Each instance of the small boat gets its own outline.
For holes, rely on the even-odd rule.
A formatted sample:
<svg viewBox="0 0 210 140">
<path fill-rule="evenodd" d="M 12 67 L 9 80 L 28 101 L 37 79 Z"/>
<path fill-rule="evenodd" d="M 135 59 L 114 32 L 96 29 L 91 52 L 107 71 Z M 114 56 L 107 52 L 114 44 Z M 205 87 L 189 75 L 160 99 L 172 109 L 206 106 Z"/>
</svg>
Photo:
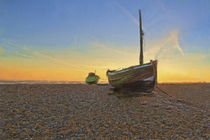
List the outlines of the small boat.
<svg viewBox="0 0 210 140">
<path fill-rule="evenodd" d="M 99 80 L 99 75 L 98 77 L 95 73 L 91 72 L 90 72 L 87 77 L 86 79 L 86 83 L 89 84 L 97 84 Z"/>
<path fill-rule="evenodd" d="M 143 34 L 141 18 L 141 12 L 139 9 L 139 17 L 140 37 L 140 50 L 139 65 L 133 66 L 120 70 L 107 70 L 106 74 L 108 78 L 109 84 L 113 86 L 116 89 L 128 89 L 131 91 L 136 91 L 151 92 L 154 88 L 157 82 L 157 60 L 150 60 L 150 62 L 148 63 L 143 63 Z"/>
</svg>

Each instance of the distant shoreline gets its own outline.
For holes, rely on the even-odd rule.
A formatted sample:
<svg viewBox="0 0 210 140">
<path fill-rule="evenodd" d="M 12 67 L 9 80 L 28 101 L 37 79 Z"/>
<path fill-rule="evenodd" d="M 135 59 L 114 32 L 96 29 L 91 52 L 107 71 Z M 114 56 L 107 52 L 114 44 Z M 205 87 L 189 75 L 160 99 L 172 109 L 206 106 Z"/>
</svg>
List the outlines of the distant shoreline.
<svg viewBox="0 0 210 140">
<path fill-rule="evenodd" d="M 0 85 L 3 84 L 85 84 L 85 82 L 83 81 L 44 81 L 36 80 L 38 81 L 32 80 L 19 81 L 5 80 L 0 80 Z M 98 83 L 100 84 L 108 84 L 108 82 L 102 81 L 100 82 Z"/>
<path fill-rule="evenodd" d="M 15 81 L 11 80 L 0 80 L 0 84 L 86 84 L 85 81 L 55 81 L 39 80 L 22 80 L 24 81 L 14 80 Z M 158 82 L 158 84 L 210 84 L 210 82 Z M 108 84 L 108 82 L 106 81 L 99 81 L 98 85 L 99 84 Z"/>
</svg>

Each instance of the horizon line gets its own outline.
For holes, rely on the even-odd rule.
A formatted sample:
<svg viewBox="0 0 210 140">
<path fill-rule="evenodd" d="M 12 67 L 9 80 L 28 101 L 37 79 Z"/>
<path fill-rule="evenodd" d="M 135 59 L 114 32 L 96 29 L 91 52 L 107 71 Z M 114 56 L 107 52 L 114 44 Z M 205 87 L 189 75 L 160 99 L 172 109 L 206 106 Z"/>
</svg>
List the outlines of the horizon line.
<svg viewBox="0 0 210 140">
<path fill-rule="evenodd" d="M 85 81 L 73 80 L 75 81 L 65 80 L 1 80 L 0 78 L 0 84 L 20 84 L 18 83 L 22 84 L 20 83 L 24 84 L 25 82 L 25 84 L 36 83 L 34 84 L 39 83 L 37 84 L 41 83 L 40 84 L 44 83 L 42 84 L 46 83 L 57 84 L 55 83 L 60 84 L 85 84 Z M 210 81 L 204 81 L 188 82 L 183 82 L 176 81 L 172 82 L 157 82 L 157 84 L 199 84 L 203 83 L 210 84 Z M 107 81 L 99 81 L 98 83 L 106 84 L 109 82 Z"/>
</svg>

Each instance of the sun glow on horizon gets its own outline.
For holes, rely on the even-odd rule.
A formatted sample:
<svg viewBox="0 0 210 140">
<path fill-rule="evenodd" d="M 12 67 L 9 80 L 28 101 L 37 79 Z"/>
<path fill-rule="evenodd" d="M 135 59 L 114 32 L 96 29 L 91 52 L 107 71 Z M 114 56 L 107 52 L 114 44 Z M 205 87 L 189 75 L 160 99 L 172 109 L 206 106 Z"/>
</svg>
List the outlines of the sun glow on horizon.
<svg viewBox="0 0 210 140">
<path fill-rule="evenodd" d="M 38 50 L 22 47 L 17 51 L 11 52 L 13 51 L 8 52 L 2 49 L 1 48 L 3 54 L 11 53 L 17 56 L 7 57 L 1 57 L 0 60 L 1 61 L 0 68 L 2 70 L 0 74 L 0 80 L 37 80 L 60 81 L 84 81 L 84 80 L 89 72 L 94 72 L 96 69 L 96 74 L 100 76 L 100 81 L 107 81 L 106 72 L 109 69 L 120 69 L 128 67 L 134 65 L 138 64 L 139 53 L 138 46 L 126 46 L 116 47 L 112 46 L 113 44 L 106 45 L 99 42 L 94 42 L 94 43 L 87 45 L 83 53 L 77 50 L 72 50 L 71 48 L 50 50 L 42 49 Z M 210 58 L 209 54 L 184 53 L 179 45 L 178 40 L 178 32 L 174 29 L 170 34 L 163 38 L 156 41 L 154 40 L 149 42 L 146 50 L 144 54 L 145 58 L 145 62 L 149 62 L 151 59 L 158 58 L 158 82 L 210 82 L 210 74 L 209 72 L 210 66 L 203 61 Z M 200 69 L 195 68 L 196 64 Z"/>
</svg>

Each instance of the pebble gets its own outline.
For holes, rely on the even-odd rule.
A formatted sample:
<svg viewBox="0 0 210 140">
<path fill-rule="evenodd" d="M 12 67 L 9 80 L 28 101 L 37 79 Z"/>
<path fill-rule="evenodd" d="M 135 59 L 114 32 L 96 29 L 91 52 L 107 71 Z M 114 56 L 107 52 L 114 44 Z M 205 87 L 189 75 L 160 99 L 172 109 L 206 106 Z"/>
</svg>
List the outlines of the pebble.
<svg viewBox="0 0 210 140">
<path fill-rule="evenodd" d="M 190 106 L 172 99 L 160 94 L 156 91 L 154 92 L 155 96 L 147 96 L 146 94 L 143 96 L 126 96 L 119 98 L 113 94 L 109 95 L 109 86 L 103 86 L 76 84 L 58 84 L 52 85 L 48 84 L 40 85 L 0 85 L 2 87 L 0 91 L 1 100 L 0 105 L 0 139 L 72 139 L 70 138 L 79 139 L 166 139 L 209 139 L 210 136 L 208 131 L 207 122 L 209 121 L 208 112 L 203 112 Z"/>
</svg>

